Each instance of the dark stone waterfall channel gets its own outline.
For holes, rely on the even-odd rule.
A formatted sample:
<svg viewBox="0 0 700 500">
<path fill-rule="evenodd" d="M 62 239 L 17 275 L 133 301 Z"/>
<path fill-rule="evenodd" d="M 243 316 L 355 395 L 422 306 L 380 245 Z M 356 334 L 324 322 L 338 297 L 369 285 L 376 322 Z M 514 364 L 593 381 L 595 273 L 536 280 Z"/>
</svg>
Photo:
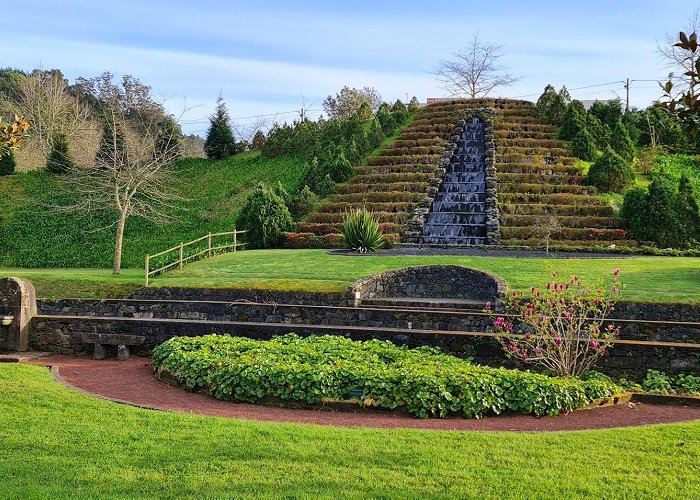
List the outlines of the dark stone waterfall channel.
<svg viewBox="0 0 700 500">
<path fill-rule="evenodd" d="M 478 117 L 472 117 L 465 124 L 463 133 L 458 141 L 444 178 L 433 204 L 420 238 L 420 243 L 429 244 L 478 245 L 487 243 L 486 186 L 486 162 L 485 158 L 486 148 L 486 123 Z"/>
</svg>

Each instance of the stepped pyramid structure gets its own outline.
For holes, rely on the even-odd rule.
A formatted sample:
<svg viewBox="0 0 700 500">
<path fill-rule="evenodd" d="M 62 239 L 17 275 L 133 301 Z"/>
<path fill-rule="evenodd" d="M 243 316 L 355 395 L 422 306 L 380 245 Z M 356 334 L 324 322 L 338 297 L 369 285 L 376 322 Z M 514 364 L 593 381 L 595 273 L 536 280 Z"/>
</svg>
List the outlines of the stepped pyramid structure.
<svg viewBox="0 0 700 500">
<path fill-rule="evenodd" d="M 634 245 L 606 202 L 596 194 L 594 187 L 584 185 L 580 169 L 556 135 L 556 128 L 539 120 L 532 102 L 504 99 L 443 100 L 421 108 L 414 119 L 396 140 L 355 170 L 356 175 L 331 196 L 299 226 L 298 231 L 322 235 L 338 233 L 345 211 L 350 208 L 364 206 L 376 213 L 388 241 L 420 244 L 461 245 L 496 244 L 518 246 L 541 246 L 547 238 L 550 244 L 562 247 L 623 246 Z"/>
</svg>

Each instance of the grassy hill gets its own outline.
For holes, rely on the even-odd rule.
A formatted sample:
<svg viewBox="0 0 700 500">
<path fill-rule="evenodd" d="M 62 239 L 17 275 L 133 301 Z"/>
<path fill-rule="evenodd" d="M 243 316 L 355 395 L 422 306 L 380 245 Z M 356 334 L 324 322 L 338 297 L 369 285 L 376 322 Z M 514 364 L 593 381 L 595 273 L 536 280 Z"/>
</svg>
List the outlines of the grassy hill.
<svg viewBox="0 0 700 500">
<path fill-rule="evenodd" d="M 177 220 L 164 225 L 157 225 L 144 219 L 134 218 L 128 221 L 125 233 L 123 265 L 131 268 L 143 266 L 144 256 L 210 232 L 232 230 L 237 215 L 245 202 L 248 192 L 259 182 L 280 182 L 289 190 L 296 190 L 306 164 L 302 160 L 289 157 L 263 158 L 256 152 L 242 153 L 225 161 L 212 161 L 204 159 L 185 159 L 177 165 L 173 191 L 183 199 L 175 201 Z M 68 201 L 68 196 L 57 189 L 60 178 L 41 170 L 0 178 L 0 265 L 18 267 L 111 267 L 115 227 L 109 227 L 114 218 L 107 213 L 97 213 L 89 216 L 56 212 L 53 208 Z"/>
</svg>

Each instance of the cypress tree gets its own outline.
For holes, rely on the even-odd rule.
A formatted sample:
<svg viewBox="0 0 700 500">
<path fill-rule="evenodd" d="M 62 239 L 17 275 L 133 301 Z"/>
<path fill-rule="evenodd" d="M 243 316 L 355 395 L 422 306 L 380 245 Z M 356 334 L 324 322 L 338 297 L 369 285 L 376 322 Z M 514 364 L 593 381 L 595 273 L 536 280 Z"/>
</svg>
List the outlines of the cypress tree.
<svg viewBox="0 0 700 500">
<path fill-rule="evenodd" d="M 570 141 L 585 127 L 586 119 L 586 112 L 582 103 L 578 100 L 574 100 L 567 106 L 559 133 L 559 139 Z"/>
<path fill-rule="evenodd" d="M 590 167 L 588 174 L 588 182 L 604 192 L 608 192 L 621 193 L 634 182 L 635 176 L 634 172 L 631 167 L 627 162 L 608 146 L 601 157 L 596 160 L 594 164 Z"/>
<path fill-rule="evenodd" d="M 217 100 L 217 104 L 215 112 L 210 119 L 210 126 L 205 143 L 204 148 L 207 158 L 219 160 L 228 158 L 234 155 L 237 151 L 237 146 L 230 126 L 228 113 L 223 99 L 220 95 Z"/>
<path fill-rule="evenodd" d="M 368 138 L 369 143 L 372 150 L 376 149 L 381 145 L 385 138 L 381 125 L 378 119 L 375 117 L 371 123 Z"/>
<path fill-rule="evenodd" d="M 610 141 L 610 145 L 614 151 L 620 155 L 624 159 L 629 162 L 633 161 L 635 154 L 635 148 L 626 126 L 619 120 L 612 132 Z"/>
<path fill-rule="evenodd" d="M 682 243 L 682 235 L 683 227 L 679 220 L 677 210 L 677 195 L 673 181 L 665 175 L 657 175 L 651 183 L 644 212 L 641 218 L 641 222 L 645 228 L 646 238 L 661 247 L 679 247 Z"/>
<path fill-rule="evenodd" d="M 16 161 L 13 152 L 10 150 L 7 154 L 0 156 L 0 176 L 10 175 L 15 173 L 16 165 Z"/>
<path fill-rule="evenodd" d="M 51 151 L 47 160 L 46 169 L 50 172 L 56 174 L 62 174 L 72 169 L 73 163 L 69 155 L 68 144 L 66 137 L 62 134 L 58 134 L 53 138 Z"/>
<path fill-rule="evenodd" d="M 700 211 L 690 180 L 686 175 L 682 175 L 679 182 L 678 194 L 676 202 L 676 212 L 678 216 L 679 222 L 682 227 L 682 243 L 687 244 L 694 240 L 700 240 Z"/>
<path fill-rule="evenodd" d="M 595 160 L 596 150 L 595 142 L 592 135 L 588 132 L 587 128 L 583 128 L 575 137 L 570 144 L 571 153 L 578 158 L 585 161 L 591 161 Z"/>
</svg>

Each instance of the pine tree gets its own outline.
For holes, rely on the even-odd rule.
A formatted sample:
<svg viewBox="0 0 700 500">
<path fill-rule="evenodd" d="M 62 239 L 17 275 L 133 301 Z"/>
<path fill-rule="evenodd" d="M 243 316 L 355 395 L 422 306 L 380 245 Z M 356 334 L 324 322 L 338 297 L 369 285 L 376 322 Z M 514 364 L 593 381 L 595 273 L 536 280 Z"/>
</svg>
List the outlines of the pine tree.
<svg viewBox="0 0 700 500">
<path fill-rule="evenodd" d="M 261 130 L 257 130 L 253 137 L 251 144 L 251 145 L 253 149 L 261 149 L 263 146 L 265 142 L 265 135 Z"/>
<path fill-rule="evenodd" d="M 538 115 L 546 122 L 561 127 L 566 109 L 566 103 L 561 93 L 557 93 L 552 85 L 547 85 L 538 100 L 536 104 Z"/>
<path fill-rule="evenodd" d="M 210 126 L 205 143 L 204 148 L 207 157 L 211 159 L 221 160 L 233 156 L 237 151 L 236 143 L 230 126 L 228 113 L 223 99 L 220 95 L 217 100 L 217 104 L 215 112 L 210 119 Z"/>
<path fill-rule="evenodd" d="M 578 100 L 574 100 L 567 106 L 559 133 L 559 139 L 570 141 L 585 127 L 586 119 L 586 112 L 582 103 Z"/>
<path fill-rule="evenodd" d="M 624 159 L 629 162 L 633 161 L 635 154 L 635 148 L 628 131 L 624 124 L 619 119 L 612 132 L 610 141 L 610 145 L 614 151 L 620 155 Z"/>
<path fill-rule="evenodd" d="M 10 151 L 0 157 L 0 176 L 10 175 L 15 173 L 16 165 L 16 161 L 13 153 L 14 152 Z"/>
<path fill-rule="evenodd" d="M 593 137 L 586 128 L 583 128 L 575 137 L 570 144 L 571 153 L 578 158 L 585 161 L 594 161 L 596 154 L 596 146 Z"/>
<path fill-rule="evenodd" d="M 382 127 L 378 119 L 375 117 L 370 126 L 368 137 L 368 141 L 371 148 L 373 150 L 377 148 L 381 145 L 385 138 L 384 132 L 382 131 Z"/>
<path fill-rule="evenodd" d="M 53 138 L 51 151 L 47 160 L 46 169 L 50 172 L 56 174 L 61 174 L 67 172 L 74 166 L 69 154 L 68 143 L 64 134 L 58 134 Z"/>
</svg>

